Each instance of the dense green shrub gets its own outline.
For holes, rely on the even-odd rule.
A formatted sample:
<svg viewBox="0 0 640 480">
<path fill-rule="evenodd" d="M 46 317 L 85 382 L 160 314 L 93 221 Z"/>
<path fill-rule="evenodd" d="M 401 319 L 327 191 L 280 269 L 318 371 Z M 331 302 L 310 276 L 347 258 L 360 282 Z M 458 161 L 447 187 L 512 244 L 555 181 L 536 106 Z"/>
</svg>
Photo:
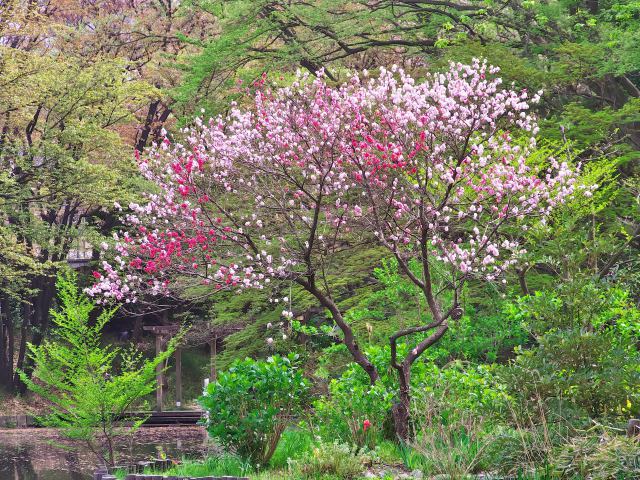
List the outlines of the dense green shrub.
<svg viewBox="0 0 640 480">
<path fill-rule="evenodd" d="M 381 373 L 381 378 L 374 386 L 370 385 L 369 378 L 359 366 L 351 364 L 339 378 L 331 380 L 329 387 L 329 395 L 315 402 L 316 422 L 322 438 L 329 439 L 336 438 L 355 445 L 373 447 L 390 420 L 390 410 L 395 400 L 397 374 L 390 364 L 390 351 L 388 347 L 372 346 L 365 351 Z M 483 416 L 504 413 L 509 399 L 506 386 L 500 383 L 489 366 L 475 365 L 458 361 L 441 368 L 433 362 L 419 361 L 413 367 L 411 379 L 414 400 L 412 416 L 422 429 L 429 415 L 429 422 L 442 423 L 454 422 L 462 416 L 472 415 Z M 363 424 L 367 419 L 370 426 L 365 429 Z"/>
<path fill-rule="evenodd" d="M 555 290 L 537 291 L 533 295 L 520 297 L 504 303 L 503 313 L 510 323 L 519 323 L 534 336 L 540 336 L 552 330 L 571 330 L 602 331 L 609 330 L 615 332 L 617 336 L 625 338 L 640 338 L 640 312 L 633 303 L 628 292 L 624 289 L 591 282 L 574 281 L 561 284 Z"/>
<path fill-rule="evenodd" d="M 589 332 L 577 330 L 559 332 L 553 331 L 541 337 L 536 348 L 526 351 L 521 351 L 513 365 L 503 371 L 503 379 L 528 408 L 526 404 L 541 399 L 548 403 L 552 402 L 566 409 L 577 408 L 584 412 L 592 418 L 623 414 L 628 415 L 630 409 L 637 413 L 640 400 L 640 356 L 634 342 L 617 337 L 611 332 Z"/>
<path fill-rule="evenodd" d="M 393 403 L 393 385 L 388 376 L 393 374 L 388 369 L 389 357 L 388 350 L 380 347 L 369 347 L 366 352 L 381 372 L 387 372 L 379 382 L 372 386 L 367 375 L 361 367 L 353 363 L 348 365 L 340 377 L 329 382 L 329 392 L 328 396 L 321 398 L 314 403 L 315 418 L 313 420 L 322 438 L 328 441 L 338 440 L 352 445 L 374 447 L 389 420 L 390 410 Z"/>
<path fill-rule="evenodd" d="M 528 350 L 520 349 L 513 365 L 501 370 L 503 380 L 520 400 L 523 410 L 532 410 L 530 403 L 541 400 L 548 406 L 563 407 L 565 416 L 573 409 L 572 415 L 579 415 L 580 411 L 592 418 L 640 412 L 640 356 L 637 346 L 640 333 L 640 314 L 625 291 L 591 283 L 581 284 L 566 283 L 559 291 L 541 292 L 518 299 L 506 310 L 507 314 L 520 320 L 537 338 L 537 346 Z"/>
<path fill-rule="evenodd" d="M 413 427 L 415 434 L 409 445 L 413 451 L 413 469 L 417 466 L 425 473 L 431 475 L 443 474 L 453 478 L 462 478 L 485 467 L 485 449 L 493 440 L 495 424 L 508 409 L 510 398 L 506 393 L 506 387 L 498 382 L 490 367 L 454 362 L 446 367 L 440 368 L 434 365 L 427 365 L 414 389 L 412 409 Z"/>
<path fill-rule="evenodd" d="M 444 367 L 439 367 L 433 364 L 425 364 L 413 380 L 416 415 L 424 415 L 426 409 L 437 414 L 437 421 L 444 423 L 469 414 L 487 416 L 499 416 L 506 412 L 510 398 L 508 394 L 506 385 L 500 382 L 494 373 L 494 368 L 490 366 L 469 364 L 457 361 L 451 363 Z"/>
<path fill-rule="evenodd" d="M 287 357 L 274 356 L 264 361 L 257 361 L 250 359 L 234 362 L 228 370 L 221 373 L 217 381 L 208 385 L 206 394 L 199 401 L 207 413 L 206 425 L 210 435 L 216 439 L 225 447 L 233 450 L 241 457 L 249 461 L 256 466 L 263 466 L 268 464 L 286 427 L 291 423 L 292 419 L 303 411 L 308 393 L 307 381 L 296 367 L 297 356 L 291 355 Z"/>
<path fill-rule="evenodd" d="M 443 363 L 452 359 L 458 359 L 478 363 L 489 363 L 494 362 L 501 358 L 512 356 L 514 348 L 525 343 L 528 339 L 528 335 L 522 324 L 515 319 L 507 316 L 501 311 L 502 305 L 498 304 L 494 311 L 477 310 L 470 307 L 465 309 L 465 313 L 462 318 L 451 325 L 448 332 L 438 344 L 434 346 L 433 351 L 428 353 L 431 357 Z"/>
<path fill-rule="evenodd" d="M 371 386 L 367 381 L 360 381 L 354 371 L 363 370 L 357 366 L 350 366 L 347 372 L 339 379 L 332 379 L 329 385 L 329 395 L 319 400 L 314 403 L 315 417 L 312 422 L 317 425 L 321 437 L 327 439 L 336 438 L 356 446 L 374 448 L 383 430 L 392 405 L 392 393 L 381 383 Z"/>
</svg>

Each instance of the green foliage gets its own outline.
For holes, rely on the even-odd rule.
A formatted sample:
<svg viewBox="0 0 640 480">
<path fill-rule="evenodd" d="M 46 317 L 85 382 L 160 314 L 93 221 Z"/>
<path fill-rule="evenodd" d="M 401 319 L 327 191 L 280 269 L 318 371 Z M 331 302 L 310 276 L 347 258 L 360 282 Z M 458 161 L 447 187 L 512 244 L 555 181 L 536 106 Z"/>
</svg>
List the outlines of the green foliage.
<svg viewBox="0 0 640 480">
<path fill-rule="evenodd" d="M 638 364 L 640 357 L 635 347 L 635 343 L 621 343 L 610 333 L 596 333 L 573 330 L 566 332 L 551 332 L 541 338 L 537 347 L 519 354 L 513 367 L 505 372 L 504 381 L 523 398 L 532 398 L 536 392 L 544 399 L 551 399 L 567 403 L 584 411 L 592 418 L 625 414 L 632 406 L 634 413 L 638 411 L 640 380 L 640 371 Z"/>
<path fill-rule="evenodd" d="M 158 475 L 184 477 L 215 477 L 234 476 L 241 477 L 248 476 L 260 480 L 264 480 L 288 478 L 294 479 L 299 477 L 289 476 L 289 465 L 311 452 L 316 443 L 309 431 L 298 428 L 291 428 L 284 431 L 269 466 L 269 470 L 257 469 L 249 462 L 236 455 L 226 452 L 220 454 L 208 456 L 201 460 L 185 459 L 178 465 L 165 471 L 155 471 L 151 468 L 147 468 L 144 473 L 148 475 Z M 124 479 L 126 475 L 124 472 L 116 472 L 116 477 Z"/>
<path fill-rule="evenodd" d="M 174 350 L 179 336 L 170 341 L 165 351 L 150 360 L 144 359 L 139 351 L 101 345 L 101 332 L 115 313 L 114 309 L 102 311 L 95 321 L 91 321 L 91 314 L 95 307 L 88 298 L 80 293 L 76 283 L 76 275 L 70 271 L 59 274 L 56 285 L 61 309 L 52 312 L 52 320 L 56 328 L 54 337 L 38 346 L 29 345 L 30 355 L 36 365 L 32 380 L 21 371 L 21 379 L 34 392 L 47 401 L 49 413 L 38 418 L 43 426 L 57 428 L 67 438 L 84 442 L 100 459 L 112 465 L 116 462 L 113 440 L 118 435 L 134 433 L 144 420 L 142 417 L 126 423 L 122 416 L 155 389 L 156 366 L 164 363 Z"/>
<path fill-rule="evenodd" d="M 159 96 L 159 91 L 132 74 L 128 62 L 120 58 L 108 58 L 100 54 L 94 58 L 79 58 L 57 43 L 64 35 L 60 30 L 74 27 L 53 25 L 55 16 L 43 15 L 29 7 L 23 25 L 14 24 L 25 37 L 0 42 L 0 233 L 0 292 L 22 304 L 11 313 L 10 325 L 21 329 L 25 342 L 20 343 L 16 367 L 30 374 L 31 365 L 25 354 L 26 340 L 38 346 L 51 324 L 48 313 L 54 297 L 54 279 L 58 268 L 63 268 L 69 259 L 89 260 L 114 224 L 115 202 L 125 205 L 137 200 L 143 183 L 133 160 L 133 151 L 126 145 L 135 127 L 135 114 Z M 13 380 L 5 385 L 10 389 L 22 391 L 24 386 L 13 373 L 13 358 L 9 362 L 0 354 L 0 372 Z M 43 41 L 29 40 L 30 35 L 40 36 Z M 0 344 L 8 343 L 0 333 Z"/>
<path fill-rule="evenodd" d="M 520 324 L 512 322 L 510 317 L 499 314 L 500 302 L 487 286 L 472 284 L 466 288 L 464 298 L 474 295 L 474 303 L 465 306 L 465 313 L 461 319 L 450 324 L 449 330 L 443 338 L 426 352 L 426 356 L 442 364 L 454 359 L 473 361 L 494 361 L 500 355 L 511 351 L 526 340 L 526 332 L 520 328 Z M 430 322 L 430 316 L 421 291 L 399 271 L 397 262 L 393 259 L 383 259 L 380 266 L 374 269 L 375 279 L 379 282 L 380 288 L 362 296 L 358 303 L 346 312 L 346 317 L 363 339 L 366 335 L 372 344 L 387 344 L 390 336 L 396 331 L 412 326 Z M 475 297 L 489 297 L 476 301 Z M 416 269 L 418 273 L 419 265 L 412 265 Z M 413 339 L 420 339 L 419 335 Z"/>
<path fill-rule="evenodd" d="M 11 230 L 5 226 L 0 225 L 0 294 L 4 294 L 16 300 L 20 300 L 26 293 L 29 293 L 29 281 L 31 275 L 41 275 L 45 273 L 50 266 L 48 263 L 42 264 L 38 263 L 29 253 L 25 245 L 19 242 Z M 2 207 L 2 199 L 0 196 L 0 210 Z"/>
<path fill-rule="evenodd" d="M 485 449 L 493 440 L 492 436 L 482 417 L 474 415 L 464 414 L 454 421 L 440 424 L 437 416 L 428 410 L 419 417 L 420 425 L 416 437 L 410 444 L 411 451 L 404 454 L 404 459 L 411 468 L 418 468 L 429 475 L 445 475 L 452 479 L 466 479 L 470 473 L 478 473 L 489 466 L 484 462 Z"/>
<path fill-rule="evenodd" d="M 194 299 L 194 308 L 182 316 L 184 321 L 193 324 L 192 331 L 197 333 L 200 328 L 206 329 L 210 326 L 235 326 L 239 329 L 225 338 L 223 351 L 219 352 L 217 364 L 222 369 L 227 369 L 236 360 L 248 357 L 263 358 L 273 354 L 284 355 L 294 352 L 305 358 L 339 340 L 339 333 L 328 311 L 318 306 L 314 298 L 292 282 L 291 284 L 273 284 L 271 288 L 236 292 L 221 292 L 211 297 L 209 287 L 190 289 L 188 296 Z M 349 255 L 337 255 L 332 266 L 326 265 L 328 270 L 327 279 L 342 311 L 348 310 L 377 287 L 371 279 L 371 271 L 379 262 L 381 249 L 375 248 L 364 248 Z M 281 313 L 285 307 L 295 312 L 296 318 L 290 321 L 282 317 Z M 291 305 L 286 305 L 280 300 L 287 296 Z M 266 342 L 271 337 L 273 342 Z"/>
<path fill-rule="evenodd" d="M 538 339 L 537 347 L 529 350 L 521 349 L 513 365 L 502 370 L 503 381 L 525 402 L 538 398 L 564 403 L 582 410 L 592 418 L 633 413 L 638 411 L 640 380 L 640 354 L 637 349 L 640 315 L 624 290 L 588 283 L 571 289 L 570 284 L 566 284 L 566 291 L 538 292 L 533 296 L 520 298 L 509 308 L 509 314 L 519 318 Z"/>
<path fill-rule="evenodd" d="M 595 144 L 611 141 L 612 136 L 620 126 L 637 122 L 640 117 L 639 105 L 640 99 L 635 98 L 629 101 L 619 108 L 604 107 L 597 110 L 593 110 L 578 102 L 569 103 L 563 107 L 562 113 L 558 116 L 551 117 L 545 120 L 542 125 L 542 135 L 545 140 L 562 140 L 562 131 L 571 132 L 571 138 L 574 149 L 583 149 Z M 620 148 L 624 151 L 628 149 L 623 144 Z"/>
<path fill-rule="evenodd" d="M 276 469 L 285 468 L 289 465 L 289 461 L 302 457 L 306 452 L 310 451 L 315 441 L 314 437 L 308 429 L 304 428 L 289 428 L 284 431 L 276 449 L 269 463 L 270 467 Z"/>
<path fill-rule="evenodd" d="M 490 368 L 480 365 L 465 365 L 459 361 L 445 368 L 431 369 L 422 380 L 419 388 L 414 388 L 412 407 L 412 414 L 414 435 L 408 444 L 399 446 L 399 452 L 406 466 L 412 469 L 420 468 L 427 476 L 446 475 L 450 478 L 467 478 L 469 474 L 494 468 L 488 461 L 485 450 L 494 440 L 494 433 L 503 415 L 508 409 L 511 399 L 506 393 L 507 387 L 496 380 Z"/>
<path fill-rule="evenodd" d="M 339 379 L 332 379 L 329 384 L 329 395 L 316 401 L 314 405 L 315 416 L 312 420 L 316 425 L 321 437 L 326 440 L 336 439 L 360 447 L 366 447 L 373 449 L 382 434 L 388 419 L 390 410 L 393 403 L 393 393 L 381 382 L 371 386 L 363 371 L 358 365 L 351 364 Z"/>
<path fill-rule="evenodd" d="M 264 466 L 268 464 L 278 445 L 281 435 L 295 416 L 301 413 L 307 400 L 308 385 L 302 374 L 296 367 L 297 356 L 282 357 L 275 355 L 264 361 L 257 361 L 250 359 L 234 362 L 228 370 L 221 373 L 215 383 L 209 384 L 206 394 L 200 398 L 200 403 L 208 414 L 206 426 L 209 433 L 225 447 L 234 450 L 240 457 L 249 461 L 256 466 Z"/>
<path fill-rule="evenodd" d="M 516 322 L 520 323 L 532 334 L 538 336 L 550 331 L 576 328 L 588 331 L 610 331 L 618 338 L 632 339 L 637 337 L 640 324 L 640 314 L 632 301 L 628 292 L 624 289 L 591 282 L 581 282 L 577 281 L 565 284 L 553 291 L 537 291 L 533 295 L 518 297 L 504 305 L 504 314 Z"/>
<path fill-rule="evenodd" d="M 397 374 L 390 366 L 390 348 L 372 346 L 365 351 L 377 368 L 382 378 L 372 387 L 368 377 L 360 367 L 351 363 L 340 377 L 329 381 L 329 395 L 314 402 L 315 420 L 320 436 L 326 440 L 336 438 L 354 445 L 373 447 L 388 430 L 390 419 L 390 409 L 395 401 Z M 506 385 L 500 383 L 489 366 L 466 364 L 459 361 L 440 367 L 434 363 L 426 360 L 416 362 L 411 375 L 412 394 L 414 398 L 413 415 L 417 422 L 423 422 L 428 409 L 429 415 L 437 415 L 437 423 L 446 425 L 468 415 L 483 416 L 499 415 L 507 409 L 509 398 Z M 372 425 L 367 429 L 362 428 L 366 419 Z M 401 346 L 401 355 L 407 346 Z"/>
<path fill-rule="evenodd" d="M 223 454 L 218 456 L 210 456 L 203 460 L 196 461 L 192 460 L 186 460 L 179 465 L 165 472 L 156 472 L 150 471 L 144 473 L 155 474 L 170 475 L 180 477 L 230 476 L 242 477 L 254 472 L 250 464 L 236 456 L 229 454 Z"/>
<path fill-rule="evenodd" d="M 485 416 L 500 415 L 508 408 L 509 398 L 507 386 L 501 382 L 494 372 L 495 368 L 484 365 L 465 364 L 461 362 L 454 362 L 445 367 L 439 368 L 431 364 L 426 366 L 422 372 L 418 371 L 415 376 L 416 394 L 416 414 L 424 413 L 424 405 L 431 405 L 431 411 L 436 413 L 440 422 L 445 423 L 452 422 L 467 415 Z"/>
</svg>

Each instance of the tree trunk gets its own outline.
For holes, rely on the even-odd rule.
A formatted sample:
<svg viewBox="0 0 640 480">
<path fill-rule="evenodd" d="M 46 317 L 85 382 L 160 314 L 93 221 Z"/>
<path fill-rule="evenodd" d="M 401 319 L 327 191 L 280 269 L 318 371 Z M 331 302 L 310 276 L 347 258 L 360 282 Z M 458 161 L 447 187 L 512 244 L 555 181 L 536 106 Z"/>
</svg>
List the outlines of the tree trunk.
<svg viewBox="0 0 640 480">
<path fill-rule="evenodd" d="M 362 367 L 369 377 L 372 386 L 379 380 L 379 375 L 374 365 L 361 350 L 350 325 L 346 322 L 339 309 L 331 297 L 319 290 L 312 281 L 308 282 L 298 279 L 297 282 L 311 294 L 330 312 L 333 319 L 342 332 L 343 336 L 342 341 L 356 363 Z"/>
<path fill-rule="evenodd" d="M 13 388 L 23 393 L 23 391 L 20 387 L 24 387 L 18 372 L 24 369 L 25 357 L 26 357 L 27 341 L 31 325 L 31 321 L 33 316 L 31 304 L 23 304 L 21 310 L 20 341 L 18 349 L 18 357 L 16 362 L 15 371 L 13 374 Z"/>
<path fill-rule="evenodd" d="M 392 406 L 392 412 L 395 434 L 399 440 L 405 442 L 411 439 L 410 418 L 410 405 L 411 401 L 410 382 L 410 365 L 402 362 L 401 368 L 397 370 L 399 378 L 399 396 L 398 401 Z"/>
<path fill-rule="evenodd" d="M 522 268 L 517 270 L 518 279 L 522 294 L 527 296 L 531 295 L 531 292 L 528 286 L 526 278 L 526 275 L 528 268 Z"/>
<path fill-rule="evenodd" d="M 209 344 L 210 348 L 210 382 L 212 383 L 216 382 L 217 378 L 217 370 L 216 366 L 217 358 L 217 345 L 218 337 L 214 336 L 212 340 L 211 339 Z"/>
<path fill-rule="evenodd" d="M 14 372 L 15 332 L 13 322 L 11 318 L 9 318 L 6 324 L 7 336 L 7 384 L 11 392 L 15 392 L 15 381 L 12 381 L 14 376 Z"/>
<path fill-rule="evenodd" d="M 141 342 L 142 338 L 143 330 L 143 324 L 144 316 L 142 315 L 137 315 L 139 316 L 135 317 L 133 330 L 132 337 L 132 341 L 137 344 Z"/>
<path fill-rule="evenodd" d="M 35 283 L 39 290 L 32 302 L 31 315 L 23 317 L 22 333 L 18 358 L 17 368 L 21 368 L 27 376 L 31 376 L 34 366 L 31 359 L 26 353 L 26 339 L 30 330 L 34 332 L 30 343 L 37 347 L 41 344 L 48 332 L 50 320 L 49 311 L 52 305 L 55 291 L 55 279 L 48 277 L 40 277 Z M 26 393 L 26 386 L 20 379 L 16 372 L 14 378 L 14 383 L 21 394 Z"/>
<path fill-rule="evenodd" d="M 0 386 L 8 390 L 13 376 L 9 373 L 8 341 L 7 336 L 8 330 L 6 325 L 9 321 L 8 313 L 9 307 L 6 297 L 2 296 L 0 299 Z"/>
<path fill-rule="evenodd" d="M 136 142 L 135 149 L 139 152 L 143 151 L 147 144 L 148 138 L 151 131 L 152 127 L 160 101 L 157 100 L 152 102 L 149 106 L 146 118 L 144 123 L 140 131 L 138 138 Z"/>
</svg>

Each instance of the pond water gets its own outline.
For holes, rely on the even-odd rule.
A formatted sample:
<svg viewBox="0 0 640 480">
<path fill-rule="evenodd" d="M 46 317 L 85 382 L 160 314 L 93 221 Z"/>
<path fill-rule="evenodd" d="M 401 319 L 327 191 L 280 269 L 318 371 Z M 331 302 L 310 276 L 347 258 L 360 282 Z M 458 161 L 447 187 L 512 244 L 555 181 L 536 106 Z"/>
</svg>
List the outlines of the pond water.
<svg viewBox="0 0 640 480">
<path fill-rule="evenodd" d="M 63 442 L 53 429 L 14 429 L 0 430 L 0 480 L 90 480 L 97 464 L 96 456 L 86 449 L 77 446 L 73 448 Z M 174 459 L 189 458 L 198 458 L 215 448 L 208 441 L 206 431 L 200 427 L 146 427 L 139 430 L 133 438 L 122 440 L 118 443 L 119 461 L 123 463 L 131 463 L 158 457 L 161 452 Z"/>
</svg>

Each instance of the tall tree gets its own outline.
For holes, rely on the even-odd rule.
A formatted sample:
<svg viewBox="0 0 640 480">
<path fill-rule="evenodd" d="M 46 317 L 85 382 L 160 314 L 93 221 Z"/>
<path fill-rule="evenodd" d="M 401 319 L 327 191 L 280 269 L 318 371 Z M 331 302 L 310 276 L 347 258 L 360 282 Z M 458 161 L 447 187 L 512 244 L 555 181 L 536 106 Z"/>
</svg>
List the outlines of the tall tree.
<svg viewBox="0 0 640 480">
<path fill-rule="evenodd" d="M 131 196 L 136 179 L 130 175 L 134 170 L 128 155 L 123 156 L 126 127 L 134 121 L 134 113 L 148 104 L 150 98 L 157 96 L 157 91 L 144 82 L 132 80 L 123 60 L 95 59 L 90 64 L 80 58 L 67 55 L 53 46 L 56 38 L 49 38 L 50 30 L 43 28 L 43 13 L 38 10 L 31 16 L 25 13 L 23 24 L 4 34 L 0 49 L 0 83 L 3 87 L 0 91 L 0 163 L 3 173 L 0 196 L 0 216 L 8 238 L 20 252 L 31 257 L 33 269 L 23 270 L 25 281 L 23 295 L 5 299 L 4 320 L 12 333 L 14 326 L 20 330 L 16 361 L 19 368 L 30 369 L 25 353 L 27 340 L 38 345 L 47 333 L 56 265 L 66 262 L 70 251 L 82 249 L 82 242 L 99 243 L 99 231 L 116 201 L 124 201 Z M 12 352 L 13 336 L 11 332 L 1 343 L 4 351 Z M 8 352 L 5 378 L 7 382 L 13 371 L 14 360 Z M 14 374 L 9 389 L 21 383 Z M 10 282 L 5 276 L 1 283 Z"/>
<path fill-rule="evenodd" d="M 395 256 L 403 273 L 421 290 L 431 315 L 419 325 L 394 333 L 390 338 L 393 365 L 399 372 L 398 404 L 394 410 L 398 437 L 409 437 L 410 370 L 415 361 L 447 332 L 449 323 L 460 317 L 459 292 L 466 281 L 477 276 L 493 281 L 523 253 L 522 240 L 517 232 L 545 219 L 555 207 L 579 192 L 590 195 L 592 189 L 576 185 L 576 176 L 567 163 L 550 159 L 539 166 L 527 163 L 529 152 L 535 148 L 536 123 L 530 114 L 528 93 L 500 89 L 500 78 L 490 78 L 496 71 L 477 61 L 472 65 L 452 64 L 448 72 L 431 76 L 422 84 L 400 71 L 382 71 L 380 77 L 369 80 L 354 77 L 340 88 L 331 88 L 321 79 L 296 81 L 292 86 L 274 91 L 259 89 L 252 109 L 232 108 L 230 115 L 198 124 L 186 133 L 186 145 L 167 140 L 140 163 L 143 174 L 158 187 L 159 193 L 150 193 L 145 205 L 132 205 L 135 215 L 128 217 L 132 228 L 116 246 L 115 262 L 94 275 L 99 281 L 88 291 L 104 300 L 135 300 L 141 292 L 164 293 L 180 278 L 194 278 L 215 290 L 267 287 L 271 282 L 295 282 L 326 308 L 342 335 L 341 339 L 356 363 L 364 369 L 373 385 L 380 374 L 362 349 L 350 323 L 338 306 L 328 279 L 338 258 L 367 243 L 380 243 Z M 397 341 L 427 332 L 401 361 L 397 356 Z M 449 290 L 453 299 L 450 306 L 443 306 L 441 291 Z M 446 272 L 437 279 L 434 269 Z M 417 275 L 412 264 L 420 265 Z"/>
</svg>

